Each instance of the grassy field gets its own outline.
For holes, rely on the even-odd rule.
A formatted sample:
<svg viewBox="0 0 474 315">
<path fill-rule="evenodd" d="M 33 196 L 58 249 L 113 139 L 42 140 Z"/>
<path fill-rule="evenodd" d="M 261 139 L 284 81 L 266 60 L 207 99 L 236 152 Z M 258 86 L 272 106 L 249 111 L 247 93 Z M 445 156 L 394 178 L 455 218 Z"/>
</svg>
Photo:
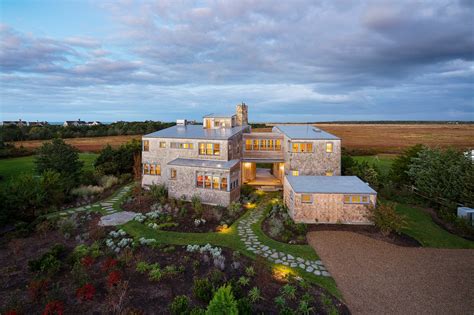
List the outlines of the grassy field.
<svg viewBox="0 0 474 315">
<path fill-rule="evenodd" d="M 396 155 L 384 155 L 380 154 L 382 155 L 368 156 L 355 156 L 354 159 L 358 162 L 360 162 L 367 161 L 369 164 L 374 165 L 380 169 L 382 173 L 386 175 L 389 173 L 391 166 L 393 162 L 396 157 Z"/>
<path fill-rule="evenodd" d="M 101 150 L 105 145 L 109 144 L 113 147 L 117 147 L 133 139 L 141 139 L 141 135 L 127 135 L 125 136 L 118 136 L 98 137 L 78 138 L 74 138 L 64 139 L 65 142 L 72 145 L 78 149 L 82 152 L 97 152 Z M 41 144 L 48 140 L 31 140 L 27 141 L 20 141 L 13 143 L 18 147 L 22 146 L 27 149 L 35 149 L 41 146 Z"/>
<path fill-rule="evenodd" d="M 34 156 L 23 157 L 6 159 L 0 159 L 0 175 L 4 177 L 3 183 L 8 179 L 16 176 L 22 173 L 34 172 Z M 88 170 L 92 170 L 97 154 L 93 153 L 79 153 L 80 160 L 84 162 L 84 169 Z"/>
<path fill-rule="evenodd" d="M 429 214 L 418 208 L 402 204 L 398 204 L 396 209 L 398 213 L 405 215 L 407 220 L 407 227 L 403 229 L 403 232 L 419 241 L 424 247 L 447 248 L 474 248 L 474 242 L 462 238 L 450 233 L 434 223 Z"/>
<path fill-rule="evenodd" d="M 381 153 L 398 154 L 408 147 L 412 146 L 419 143 L 435 147 L 453 147 L 461 149 L 468 149 L 474 147 L 474 124 L 465 124 L 461 125 L 449 124 L 316 124 L 316 126 L 341 138 L 343 147 L 356 150 L 370 150 L 376 153 Z M 266 132 L 271 131 L 271 128 L 254 128 L 253 131 Z"/>
<path fill-rule="evenodd" d="M 370 150 L 376 153 L 398 154 L 408 147 L 412 146 L 419 143 L 430 146 L 447 147 L 453 147 L 461 149 L 466 149 L 474 147 L 474 124 L 465 124 L 461 125 L 447 124 L 317 124 L 316 126 L 336 135 L 342 139 L 342 145 L 346 148 L 354 150 Z M 66 142 L 76 147 L 83 152 L 98 152 L 104 145 L 109 144 L 116 147 L 132 139 L 140 139 L 142 135 L 131 135 L 129 136 L 119 136 L 65 139 Z M 15 142 L 16 147 L 22 145 L 26 148 L 34 149 L 40 146 L 43 141 L 41 140 Z M 253 131 L 265 132 L 271 132 L 271 127 L 266 128 L 254 128 Z"/>
</svg>

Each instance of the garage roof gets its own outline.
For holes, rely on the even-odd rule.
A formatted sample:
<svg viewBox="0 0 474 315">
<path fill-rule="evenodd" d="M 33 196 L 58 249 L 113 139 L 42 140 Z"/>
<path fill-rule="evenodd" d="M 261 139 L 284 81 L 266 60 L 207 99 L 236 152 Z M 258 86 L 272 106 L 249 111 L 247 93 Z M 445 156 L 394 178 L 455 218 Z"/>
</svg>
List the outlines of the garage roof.
<svg viewBox="0 0 474 315">
<path fill-rule="evenodd" d="M 290 175 L 285 177 L 293 189 L 296 193 L 322 193 L 329 194 L 333 193 L 335 194 L 339 193 L 352 194 L 376 194 L 377 192 L 371 188 L 368 184 L 364 182 L 356 176 L 292 176 Z"/>
</svg>

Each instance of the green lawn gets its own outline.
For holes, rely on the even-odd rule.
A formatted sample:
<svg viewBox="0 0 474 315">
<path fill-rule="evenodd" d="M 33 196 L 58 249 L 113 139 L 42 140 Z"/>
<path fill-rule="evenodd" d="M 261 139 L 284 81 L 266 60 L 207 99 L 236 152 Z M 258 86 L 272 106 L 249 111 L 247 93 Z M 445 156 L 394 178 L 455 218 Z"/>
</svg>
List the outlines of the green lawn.
<svg viewBox="0 0 474 315">
<path fill-rule="evenodd" d="M 370 164 L 372 164 L 379 168 L 383 174 L 384 173 L 386 176 L 389 172 L 392 164 L 396 156 L 386 155 L 377 155 L 373 156 L 357 156 L 353 157 L 357 162 L 361 162 L 366 161 Z"/>
<path fill-rule="evenodd" d="M 474 242 L 462 238 L 448 232 L 433 222 L 429 214 L 418 208 L 412 207 L 408 205 L 398 204 L 396 209 L 398 213 L 405 215 L 407 219 L 407 227 L 401 231 L 419 241 L 424 247 L 445 248 L 474 248 Z"/>
<path fill-rule="evenodd" d="M 0 159 L 0 175 L 4 177 L 3 183 L 8 179 L 16 176 L 22 173 L 34 172 L 34 156 L 27 156 L 23 157 L 4 159 Z M 79 153 L 80 160 L 84 162 L 84 170 L 93 170 L 93 165 L 98 155 L 94 153 Z"/>
</svg>

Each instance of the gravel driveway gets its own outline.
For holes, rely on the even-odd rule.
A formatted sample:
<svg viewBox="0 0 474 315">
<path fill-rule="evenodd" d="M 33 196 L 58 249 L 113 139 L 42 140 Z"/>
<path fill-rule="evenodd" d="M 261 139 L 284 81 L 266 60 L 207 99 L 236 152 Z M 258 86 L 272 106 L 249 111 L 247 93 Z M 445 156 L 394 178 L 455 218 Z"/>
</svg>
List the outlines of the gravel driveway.
<svg viewBox="0 0 474 315">
<path fill-rule="evenodd" d="M 351 232 L 337 231 L 317 231 L 308 233 L 308 242 L 316 251 L 336 282 L 353 314 L 474 314 L 474 249 L 442 249 L 401 247 Z"/>
</svg>

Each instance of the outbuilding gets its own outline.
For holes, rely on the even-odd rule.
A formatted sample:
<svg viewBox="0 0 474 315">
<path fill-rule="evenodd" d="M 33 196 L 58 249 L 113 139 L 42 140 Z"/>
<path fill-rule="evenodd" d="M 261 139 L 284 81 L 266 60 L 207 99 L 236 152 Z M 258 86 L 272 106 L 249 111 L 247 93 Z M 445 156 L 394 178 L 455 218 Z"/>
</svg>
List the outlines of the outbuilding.
<svg viewBox="0 0 474 315">
<path fill-rule="evenodd" d="M 284 201 L 289 210 L 289 214 L 296 223 L 355 224 L 373 224 L 368 218 L 370 207 L 376 205 L 377 193 L 366 183 L 355 176 L 293 176 L 289 175 L 284 177 Z"/>
</svg>

